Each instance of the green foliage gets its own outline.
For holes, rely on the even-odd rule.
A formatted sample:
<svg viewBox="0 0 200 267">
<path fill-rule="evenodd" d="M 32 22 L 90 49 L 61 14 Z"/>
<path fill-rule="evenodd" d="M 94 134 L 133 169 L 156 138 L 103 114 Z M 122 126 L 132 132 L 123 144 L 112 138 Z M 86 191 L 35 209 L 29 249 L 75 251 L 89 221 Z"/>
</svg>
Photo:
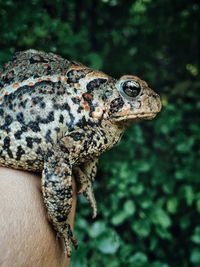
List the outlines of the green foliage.
<svg viewBox="0 0 200 267">
<path fill-rule="evenodd" d="M 200 266 L 200 147 L 200 107 L 199 90 L 200 86 L 199 73 L 200 66 L 199 57 L 199 16 L 200 6 L 198 1 L 176 0 L 172 2 L 168 0 L 137 0 L 133 1 L 107 0 L 46 1 L 36 0 L 28 1 L 0 0 L 0 63 L 4 63 L 17 50 L 32 48 L 56 52 L 70 59 L 77 60 L 116 76 L 126 73 L 136 74 L 149 82 L 162 97 L 163 108 L 158 117 L 151 122 L 136 124 L 127 131 L 120 145 L 102 156 L 95 188 L 99 214 L 95 222 L 91 218 L 91 211 L 83 197 L 79 199 L 75 230 L 80 246 L 78 252 L 73 252 L 72 267 L 124 267 L 175 267 Z"/>
</svg>

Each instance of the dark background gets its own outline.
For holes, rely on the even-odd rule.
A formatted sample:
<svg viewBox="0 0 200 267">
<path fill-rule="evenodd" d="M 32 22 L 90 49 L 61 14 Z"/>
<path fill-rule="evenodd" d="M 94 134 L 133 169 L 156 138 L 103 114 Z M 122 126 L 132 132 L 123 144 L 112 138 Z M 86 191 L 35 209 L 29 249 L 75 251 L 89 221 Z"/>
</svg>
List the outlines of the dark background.
<svg viewBox="0 0 200 267">
<path fill-rule="evenodd" d="M 10 59 L 14 52 L 31 48 L 55 52 L 69 59 L 79 61 L 91 67 L 99 69 L 115 77 L 125 74 L 135 74 L 148 82 L 162 97 L 163 110 L 153 122 L 144 122 L 132 126 L 126 133 L 120 145 L 108 152 L 101 158 L 97 180 L 95 184 L 96 197 L 98 204 L 99 214 L 95 222 L 91 218 L 91 211 L 84 199 L 80 197 L 76 218 L 75 232 L 80 244 L 79 250 L 73 254 L 71 267 L 175 267 L 200 266 L 200 118 L 200 81 L 199 77 L 200 65 L 200 1 L 189 0 L 137 0 L 133 1 L 105 0 L 68 1 L 56 0 L 36 0 L 28 1 L 0 0 L 0 64 Z"/>
</svg>

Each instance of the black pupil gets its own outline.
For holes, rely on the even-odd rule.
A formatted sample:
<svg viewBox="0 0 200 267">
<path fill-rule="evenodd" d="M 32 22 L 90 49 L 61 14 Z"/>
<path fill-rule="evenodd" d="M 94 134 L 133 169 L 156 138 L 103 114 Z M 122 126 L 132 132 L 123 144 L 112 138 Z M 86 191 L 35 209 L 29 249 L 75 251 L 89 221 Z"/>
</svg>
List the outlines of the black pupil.
<svg viewBox="0 0 200 267">
<path fill-rule="evenodd" d="M 123 90 L 125 93 L 127 95 L 131 97 L 134 97 L 138 96 L 141 90 L 141 89 L 139 85 L 140 84 L 135 84 L 129 81 L 128 81 L 124 83 L 123 86 Z"/>
</svg>

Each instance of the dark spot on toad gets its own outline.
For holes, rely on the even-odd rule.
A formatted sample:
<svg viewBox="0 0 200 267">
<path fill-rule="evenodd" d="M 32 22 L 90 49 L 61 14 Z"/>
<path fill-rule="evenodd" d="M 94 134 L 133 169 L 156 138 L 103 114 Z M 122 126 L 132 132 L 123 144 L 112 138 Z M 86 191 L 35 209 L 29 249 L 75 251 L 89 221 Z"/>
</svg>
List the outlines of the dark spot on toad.
<svg viewBox="0 0 200 267">
<path fill-rule="evenodd" d="M 17 149 L 16 156 L 16 160 L 20 160 L 22 155 L 25 154 L 24 148 L 23 150 L 21 146 L 18 146 Z"/>
</svg>

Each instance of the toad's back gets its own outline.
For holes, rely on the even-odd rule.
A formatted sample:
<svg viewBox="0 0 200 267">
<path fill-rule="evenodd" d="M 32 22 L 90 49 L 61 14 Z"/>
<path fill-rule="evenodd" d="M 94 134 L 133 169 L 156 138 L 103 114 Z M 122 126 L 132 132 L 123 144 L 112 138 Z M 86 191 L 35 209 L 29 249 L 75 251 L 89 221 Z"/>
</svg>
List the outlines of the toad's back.
<svg viewBox="0 0 200 267">
<path fill-rule="evenodd" d="M 73 126 L 75 119 L 80 119 L 80 114 L 76 116 L 76 110 L 70 108 L 70 99 L 72 95 L 70 91 L 70 84 L 65 81 L 66 75 L 70 68 L 83 65 L 77 63 L 73 63 L 54 54 L 50 53 L 40 52 L 33 50 L 16 53 L 12 61 L 8 62 L 0 74 L 0 165 L 36 171 L 41 171 L 43 167 L 43 158 L 47 148 L 50 148 L 59 139 L 63 136 L 64 131 Z M 66 89 L 69 92 L 66 94 Z"/>
<path fill-rule="evenodd" d="M 48 81 L 49 79 L 54 80 L 60 79 L 60 76 L 65 76 L 70 66 L 82 65 L 74 62 L 67 61 L 69 60 L 64 59 L 58 55 L 51 53 L 47 53 L 39 51 L 33 50 L 28 50 L 24 52 L 17 52 L 13 58 L 13 60 L 5 64 L 3 71 L 0 72 L 0 99 L 2 99 L 4 95 L 12 93 L 14 89 L 15 90 L 24 85 L 30 85 L 38 81 L 44 80 Z"/>
</svg>

